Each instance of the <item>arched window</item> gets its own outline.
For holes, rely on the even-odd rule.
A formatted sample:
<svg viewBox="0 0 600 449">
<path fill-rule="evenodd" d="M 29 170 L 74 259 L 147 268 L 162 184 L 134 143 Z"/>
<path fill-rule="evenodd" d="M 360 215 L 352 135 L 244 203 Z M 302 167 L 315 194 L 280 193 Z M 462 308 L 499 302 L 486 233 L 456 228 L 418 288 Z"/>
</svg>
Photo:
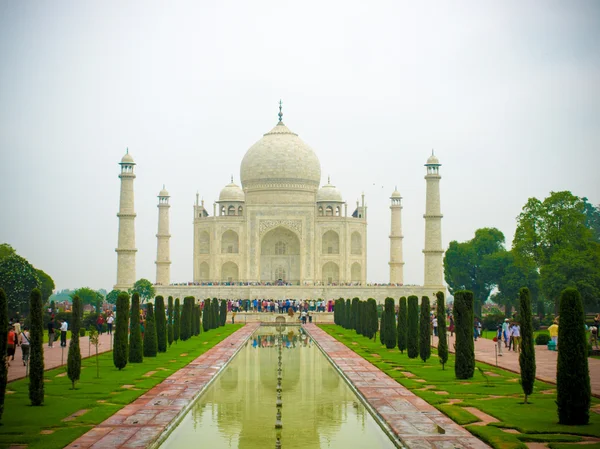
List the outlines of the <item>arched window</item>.
<svg viewBox="0 0 600 449">
<path fill-rule="evenodd" d="M 321 205 L 318 210 L 318 212 L 319 216 L 323 216 L 323 208 Z"/>
<path fill-rule="evenodd" d="M 240 206 L 238 208 L 238 215 L 241 216 L 243 215 L 243 208 L 244 207 Z"/>
<path fill-rule="evenodd" d="M 322 273 L 322 278 L 324 283 L 328 284 L 339 283 L 339 269 L 338 265 L 332 262 L 328 262 L 323 266 Z"/>
<path fill-rule="evenodd" d="M 221 216 L 224 216 L 226 212 L 225 206 L 222 206 L 221 209 Z"/>
<path fill-rule="evenodd" d="M 284 242 L 280 241 L 278 241 L 275 245 L 275 254 L 278 255 L 282 255 L 286 254 L 286 245 Z"/>
<path fill-rule="evenodd" d="M 235 206 L 232 205 L 228 207 L 228 211 L 227 215 L 235 215 Z"/>
<path fill-rule="evenodd" d="M 331 206 L 327 206 L 326 210 L 326 214 L 324 215 L 329 216 L 333 216 L 333 208 Z"/>
<path fill-rule="evenodd" d="M 278 266 L 275 270 L 275 279 L 277 280 L 286 281 L 286 271 L 284 267 L 280 266 Z"/>
<path fill-rule="evenodd" d="M 210 275 L 210 271 L 209 266 L 207 262 L 202 262 L 199 267 L 199 280 L 202 281 L 206 281 L 210 280 L 209 275 Z"/>
<path fill-rule="evenodd" d="M 336 209 L 336 216 L 339 217 L 340 215 L 340 209 L 339 205 Z"/>
</svg>

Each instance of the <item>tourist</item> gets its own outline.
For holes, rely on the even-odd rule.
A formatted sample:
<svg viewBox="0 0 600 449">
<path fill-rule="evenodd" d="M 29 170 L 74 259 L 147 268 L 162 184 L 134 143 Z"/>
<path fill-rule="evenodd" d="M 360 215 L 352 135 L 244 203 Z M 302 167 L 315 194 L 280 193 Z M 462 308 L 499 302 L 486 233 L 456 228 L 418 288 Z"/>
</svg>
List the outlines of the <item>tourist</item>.
<svg viewBox="0 0 600 449">
<path fill-rule="evenodd" d="M 557 346 L 558 338 L 558 322 L 555 318 L 552 325 L 548 327 L 548 331 L 551 339 L 554 343 L 556 349 Z"/>
<path fill-rule="evenodd" d="M 66 320 L 63 320 L 60 327 L 60 333 L 61 331 L 60 338 L 60 345 L 61 347 L 65 347 L 67 346 L 66 342 L 67 338 L 68 324 Z"/>
<path fill-rule="evenodd" d="M 520 330 L 520 326 L 518 322 L 516 322 L 513 327 L 514 347 L 514 351 L 516 352 L 520 352 L 520 343 L 521 339 Z"/>
<path fill-rule="evenodd" d="M 477 318 L 476 321 L 476 325 L 477 329 L 478 337 L 481 337 L 482 333 L 482 324 L 479 318 Z"/>
<path fill-rule="evenodd" d="M 302 324 L 304 324 L 305 326 L 307 319 L 307 313 L 304 309 L 301 313 L 301 318 Z"/>
<path fill-rule="evenodd" d="M 15 319 L 13 323 L 14 329 L 17 336 L 20 335 L 21 331 L 21 324 L 18 318 L 15 318 Z"/>
<path fill-rule="evenodd" d="M 436 316 L 434 316 L 432 320 L 433 328 L 433 333 L 436 338 L 438 335 L 438 321 Z"/>
<path fill-rule="evenodd" d="M 7 346 L 6 359 L 5 359 L 7 366 L 11 366 L 10 365 L 9 361 L 14 360 L 15 351 L 17 343 L 17 335 L 14 330 L 14 326 L 10 326 L 7 337 Z"/>
<path fill-rule="evenodd" d="M 596 349 L 599 349 L 598 342 L 598 330 L 599 328 L 595 326 L 591 326 L 590 329 L 590 334 L 589 343 L 592 348 L 595 346 Z"/>
<path fill-rule="evenodd" d="M 99 313 L 98 319 L 97 317 L 96 325 L 98 333 L 98 335 L 102 335 L 104 322 L 104 318 L 101 313 L 100 315 Z"/>
<path fill-rule="evenodd" d="M 502 325 L 502 329 L 504 340 L 505 348 L 508 348 L 509 338 L 509 319 L 507 318 L 506 317 Z"/>
<path fill-rule="evenodd" d="M 55 336 L 55 329 L 56 325 L 55 324 L 53 316 L 47 326 L 48 334 L 48 347 L 52 348 Z"/>
<path fill-rule="evenodd" d="M 235 324 L 235 319 L 236 313 L 234 310 L 231 315 L 231 318 L 232 324 Z"/>
<path fill-rule="evenodd" d="M 513 333 L 514 323 L 510 322 L 509 324 L 508 331 L 509 340 L 508 345 L 508 351 L 511 351 L 511 349 L 514 349 L 514 337 Z"/>
<path fill-rule="evenodd" d="M 18 341 L 22 351 L 22 355 L 23 365 L 27 365 L 29 359 L 30 349 L 30 334 L 28 330 L 28 327 L 24 326 L 23 331 L 19 334 Z"/>
<path fill-rule="evenodd" d="M 503 326 L 504 325 L 500 324 L 497 327 L 497 331 L 496 336 L 494 340 L 497 342 L 497 351 L 499 356 L 503 356 L 503 350 L 502 346 L 503 346 L 502 342 L 503 336 Z"/>
<path fill-rule="evenodd" d="M 145 328 L 144 320 L 141 316 L 140 319 L 140 326 L 141 336 L 142 342 L 144 338 Z"/>
<path fill-rule="evenodd" d="M 600 313 L 596 315 L 594 319 L 593 326 L 597 328 L 598 329 L 600 329 Z"/>
<path fill-rule="evenodd" d="M 450 315 L 449 318 L 449 326 L 448 331 L 449 329 L 451 336 L 450 334 L 451 338 L 455 329 L 455 325 L 453 315 Z"/>
<path fill-rule="evenodd" d="M 106 321 L 109 335 L 112 335 L 112 330 L 114 321 L 114 317 L 112 313 L 111 312 Z"/>
</svg>

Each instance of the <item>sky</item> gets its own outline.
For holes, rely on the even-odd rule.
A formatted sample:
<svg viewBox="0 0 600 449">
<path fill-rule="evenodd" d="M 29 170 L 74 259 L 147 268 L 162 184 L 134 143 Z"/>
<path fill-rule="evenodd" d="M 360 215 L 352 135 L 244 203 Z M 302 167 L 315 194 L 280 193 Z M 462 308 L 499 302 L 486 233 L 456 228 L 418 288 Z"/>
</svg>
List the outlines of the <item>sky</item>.
<svg viewBox="0 0 600 449">
<path fill-rule="evenodd" d="M 545 198 L 553 191 L 567 190 L 600 205 L 600 2 L 590 1 L 298 1 L 36 1 L 20 2 L 4 0 L 0 2 L 0 187 L 4 193 L 0 217 L 0 242 L 7 242 L 32 263 L 52 276 L 58 289 L 86 287 L 111 289 L 116 279 L 120 160 L 127 148 L 137 164 L 135 185 L 137 278 L 155 279 L 158 192 L 164 183 L 171 196 L 171 280 L 177 282 L 192 280 L 193 202 L 198 191 L 212 215 L 212 204 L 232 176 L 239 185 L 239 167 L 245 152 L 277 123 L 278 101 L 283 100 L 284 123 L 315 151 L 321 162 L 323 184 L 329 174 L 352 211 L 362 191 L 368 206 L 368 281 L 389 281 L 390 195 L 396 186 L 403 196 L 405 284 L 422 284 L 425 198 L 424 164 L 433 149 L 440 160 L 443 242 L 470 240 L 478 227 L 500 228 L 510 249 L 519 212 L 529 197 Z"/>
</svg>

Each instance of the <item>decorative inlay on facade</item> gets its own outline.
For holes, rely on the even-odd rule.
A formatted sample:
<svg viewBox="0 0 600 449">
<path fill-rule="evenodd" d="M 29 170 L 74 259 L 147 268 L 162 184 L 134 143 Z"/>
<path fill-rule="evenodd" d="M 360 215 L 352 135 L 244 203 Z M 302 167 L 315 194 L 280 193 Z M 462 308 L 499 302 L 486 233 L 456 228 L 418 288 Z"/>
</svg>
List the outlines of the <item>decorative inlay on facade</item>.
<svg viewBox="0 0 600 449">
<path fill-rule="evenodd" d="M 279 220 L 260 220 L 259 225 L 259 233 L 261 237 L 268 231 L 279 226 L 283 226 L 288 228 L 291 230 L 296 232 L 300 235 L 302 235 L 302 220 L 297 220 L 281 219 Z"/>
</svg>

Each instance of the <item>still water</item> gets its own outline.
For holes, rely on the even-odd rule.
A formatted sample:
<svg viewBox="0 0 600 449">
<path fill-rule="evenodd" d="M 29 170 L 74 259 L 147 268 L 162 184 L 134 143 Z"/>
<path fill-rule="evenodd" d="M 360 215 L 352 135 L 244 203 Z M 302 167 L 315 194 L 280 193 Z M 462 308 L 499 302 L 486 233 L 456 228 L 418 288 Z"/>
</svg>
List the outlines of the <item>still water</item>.
<svg viewBox="0 0 600 449">
<path fill-rule="evenodd" d="M 281 445 L 282 449 L 295 448 L 345 448 L 396 448 L 359 400 L 310 338 L 298 327 L 286 328 L 280 336 L 275 327 L 263 327 L 256 331 L 237 355 L 199 399 L 177 427 L 161 445 L 160 449 L 193 447 L 214 449 L 227 448 L 254 449 L 274 448 L 277 434 L 275 427 L 276 413 L 276 394 L 279 345 L 282 344 L 282 414 Z"/>
</svg>

